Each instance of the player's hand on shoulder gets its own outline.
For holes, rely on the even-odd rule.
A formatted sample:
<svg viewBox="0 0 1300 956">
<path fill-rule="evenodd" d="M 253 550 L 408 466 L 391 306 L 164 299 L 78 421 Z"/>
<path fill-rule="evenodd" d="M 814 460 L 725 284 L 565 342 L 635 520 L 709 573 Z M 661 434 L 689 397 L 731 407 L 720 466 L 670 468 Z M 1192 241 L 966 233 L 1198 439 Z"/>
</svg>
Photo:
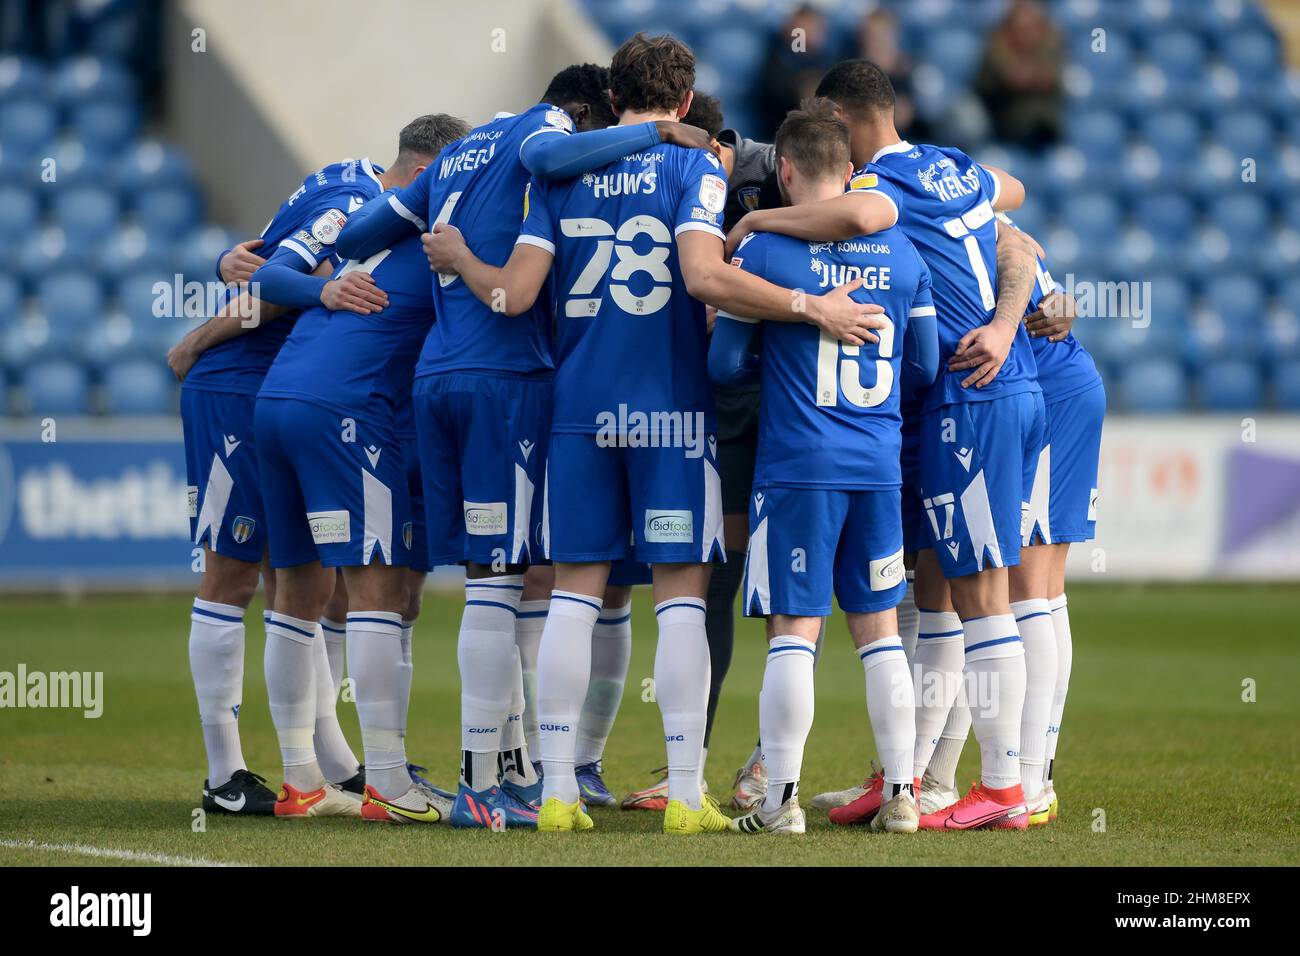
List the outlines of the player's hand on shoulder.
<svg viewBox="0 0 1300 956">
<path fill-rule="evenodd" d="M 453 273 L 458 271 L 459 258 L 468 249 L 459 228 L 446 223 L 436 223 L 433 228 L 432 232 L 421 234 L 421 242 L 432 271 L 442 273 Z"/>
<path fill-rule="evenodd" d="M 1050 342 L 1062 341 L 1071 331 L 1077 314 L 1077 305 L 1074 297 L 1064 292 L 1056 290 L 1043 297 L 1037 310 L 1026 317 L 1025 322 L 1028 333 L 1034 337 L 1047 337 Z"/>
<path fill-rule="evenodd" d="M 1009 354 L 1017 328 L 1012 323 L 996 317 L 992 322 L 966 333 L 959 342 L 956 350 L 950 359 L 948 367 L 950 371 L 975 370 L 961 382 L 963 388 L 975 387 L 980 389 L 994 380 Z"/>
<path fill-rule="evenodd" d="M 717 144 L 707 131 L 701 128 L 683 123 L 672 121 L 656 121 L 656 129 L 661 142 L 688 148 L 706 149 L 718 154 Z"/>
<path fill-rule="evenodd" d="M 383 311 L 388 305 L 387 295 L 376 284 L 372 276 L 359 270 L 346 273 L 340 278 L 327 281 L 321 291 L 320 299 L 323 305 L 332 311 L 346 311 L 364 315 Z"/>
<path fill-rule="evenodd" d="M 724 257 L 727 261 L 731 260 L 742 241 L 749 235 L 757 230 L 753 213 L 747 213 L 740 218 L 727 235 L 724 248 Z"/>
<path fill-rule="evenodd" d="M 228 283 L 244 283 L 250 280 L 253 273 L 264 264 L 266 260 L 252 251 L 261 247 L 265 241 L 258 238 L 237 244 L 222 258 L 219 267 L 222 279 Z"/>
<path fill-rule="evenodd" d="M 819 296 L 808 296 L 803 299 L 810 320 L 830 336 L 847 345 L 859 345 L 878 342 L 878 337 L 870 330 L 885 328 L 889 321 L 883 317 L 884 309 L 878 304 L 857 302 L 849 296 L 863 284 L 859 278 Z M 796 297 L 796 308 L 801 299 Z"/>
</svg>

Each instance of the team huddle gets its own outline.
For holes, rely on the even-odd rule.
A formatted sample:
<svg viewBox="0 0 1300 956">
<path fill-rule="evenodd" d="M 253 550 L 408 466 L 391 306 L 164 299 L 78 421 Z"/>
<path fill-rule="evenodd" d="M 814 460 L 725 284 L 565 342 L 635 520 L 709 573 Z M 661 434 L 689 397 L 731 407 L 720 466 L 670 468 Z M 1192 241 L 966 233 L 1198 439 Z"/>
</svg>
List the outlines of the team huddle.
<svg viewBox="0 0 1300 956">
<path fill-rule="evenodd" d="M 589 805 L 615 805 L 601 763 L 623 693 L 630 653 L 632 587 L 651 586 L 658 630 L 653 680 L 667 747 L 664 777 L 621 805 L 662 812 L 664 832 L 804 833 L 799 784 L 825 622 L 837 601 L 864 669 L 867 711 L 879 761 L 862 784 L 811 799 L 834 823 L 902 834 L 922 829 L 1021 829 L 1057 818 L 1053 767 L 1072 660 L 1064 564 L 1069 543 L 1093 538 L 1104 391 L 1093 361 L 1070 333 L 1074 304 L 1049 276 L 1041 247 L 1006 218 L 1025 198 L 1017 179 L 951 148 L 909 144 L 896 132 L 891 82 L 868 60 L 838 63 L 767 145 L 740 137 L 694 89 L 695 57 L 678 39 L 637 35 L 618 48 L 609 67 L 573 66 L 556 75 L 536 106 L 474 128 L 448 114 L 423 115 L 403 128 L 392 166 L 349 159 L 309 175 L 260 234 L 218 258 L 229 302 L 168 354 L 181 388 L 192 536 L 205 558 L 188 640 L 208 764 L 203 806 L 215 812 L 563 831 L 593 829 Z M 456 652 L 461 685 L 461 772 L 453 791 L 436 787 L 406 755 L 413 635 L 426 573 L 451 564 L 465 567 L 465 599 Z M 755 750 L 735 779 L 729 818 L 703 780 L 717 702 L 732 655 L 737 592 L 745 615 L 765 618 L 768 642 Z M 278 795 L 245 765 L 239 734 L 246 610 L 261 579 L 266 593 L 265 680 L 285 773 Z M 363 761 L 356 758 L 334 713 L 346 669 L 361 726 Z M 956 763 L 972 727 L 980 747 L 981 779 L 964 795 L 955 790 Z"/>
</svg>

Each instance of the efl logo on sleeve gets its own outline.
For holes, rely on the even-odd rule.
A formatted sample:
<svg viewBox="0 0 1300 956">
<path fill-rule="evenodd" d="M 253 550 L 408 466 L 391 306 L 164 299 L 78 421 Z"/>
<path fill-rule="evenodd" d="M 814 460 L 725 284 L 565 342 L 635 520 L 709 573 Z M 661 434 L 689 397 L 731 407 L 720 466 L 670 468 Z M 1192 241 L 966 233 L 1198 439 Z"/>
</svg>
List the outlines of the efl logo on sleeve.
<svg viewBox="0 0 1300 956">
<path fill-rule="evenodd" d="M 726 185 L 724 180 L 717 176 L 710 174 L 703 176 L 700 182 L 699 198 L 701 206 L 715 214 L 721 212 L 725 206 L 726 194 Z"/>
<path fill-rule="evenodd" d="M 307 513 L 307 517 L 314 544 L 321 545 L 335 543 L 347 543 L 350 539 L 350 514 L 345 510 Z"/>
<path fill-rule="evenodd" d="M 647 509 L 645 513 L 645 521 L 644 538 L 647 543 L 692 543 L 694 539 L 693 530 L 693 516 L 689 510 L 671 510 Z"/>
</svg>

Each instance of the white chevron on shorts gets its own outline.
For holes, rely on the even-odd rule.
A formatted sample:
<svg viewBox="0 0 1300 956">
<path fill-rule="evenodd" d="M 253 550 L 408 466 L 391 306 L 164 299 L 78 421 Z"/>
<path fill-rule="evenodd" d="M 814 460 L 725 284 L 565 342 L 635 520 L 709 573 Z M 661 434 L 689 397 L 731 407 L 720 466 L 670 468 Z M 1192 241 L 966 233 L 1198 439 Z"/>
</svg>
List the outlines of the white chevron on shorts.
<svg viewBox="0 0 1300 956">
<path fill-rule="evenodd" d="M 758 597 L 760 613 L 770 614 L 770 598 L 768 548 L 768 518 L 764 517 L 751 534 L 747 553 L 744 579 L 745 603 L 745 612 L 752 608 L 754 596 Z"/>
<path fill-rule="evenodd" d="M 528 541 L 531 524 L 531 504 L 534 492 L 534 486 L 525 469 L 516 462 L 514 466 L 515 471 L 514 506 L 514 517 L 510 547 L 512 564 L 519 564 L 524 556 L 531 557 Z"/>
<path fill-rule="evenodd" d="M 1033 542 L 1035 526 L 1041 535 L 1044 544 L 1052 544 L 1050 524 L 1050 497 L 1051 489 L 1050 444 L 1043 447 L 1037 461 L 1031 494 L 1022 524 L 1022 546 L 1029 547 Z"/>
<path fill-rule="evenodd" d="M 203 506 L 196 522 L 194 543 L 198 544 L 207 530 L 211 532 L 209 546 L 211 550 L 216 550 L 219 534 L 224 522 L 224 517 L 233 487 L 233 478 L 224 465 L 219 455 L 214 454 L 213 461 L 204 495 Z"/>
<path fill-rule="evenodd" d="M 364 565 L 370 565 L 376 543 L 380 547 L 384 564 L 392 565 L 391 551 L 393 519 L 392 492 L 387 486 L 367 470 L 362 469 L 364 504 L 364 534 L 362 559 Z"/>
<path fill-rule="evenodd" d="M 1002 567 L 1003 563 L 985 483 L 985 472 L 980 470 L 961 494 L 961 506 L 970 542 L 975 551 L 977 570 L 984 570 L 985 547 L 989 551 L 991 566 Z"/>
</svg>

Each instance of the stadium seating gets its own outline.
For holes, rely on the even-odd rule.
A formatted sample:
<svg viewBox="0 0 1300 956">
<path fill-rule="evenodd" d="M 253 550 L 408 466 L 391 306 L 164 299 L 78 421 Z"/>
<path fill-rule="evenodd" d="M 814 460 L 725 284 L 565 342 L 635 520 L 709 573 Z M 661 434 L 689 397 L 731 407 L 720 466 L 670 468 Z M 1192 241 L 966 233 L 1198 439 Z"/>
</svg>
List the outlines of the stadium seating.
<svg viewBox="0 0 1300 956">
<path fill-rule="evenodd" d="M 1080 323 L 1079 337 L 1094 350 L 1111 383 L 1115 411 L 1242 410 L 1248 406 L 1296 409 L 1300 336 L 1300 173 L 1300 74 L 1287 75 L 1279 41 L 1260 4 L 1251 2 L 1160 3 L 1123 0 L 1044 0 L 1060 29 L 1069 55 L 1061 144 L 1035 153 L 969 137 L 957 143 L 991 164 L 1004 165 L 1024 181 L 1031 198 L 1014 219 L 1045 243 L 1055 278 L 1153 281 L 1152 325 L 1144 330 L 1122 320 Z M 772 130 L 749 128 L 752 84 L 743 79 L 796 0 L 760 4 L 737 0 L 584 0 L 596 21 L 615 42 L 651 22 L 695 40 L 703 11 L 726 42 L 704 36 L 696 51 L 717 85 L 728 119 L 756 138 L 771 138 Z M 983 123 L 944 124 L 978 64 L 986 34 L 1007 9 L 1006 0 L 879 0 L 899 18 L 904 45 L 915 62 L 913 82 L 921 115 L 940 120 L 936 138 L 988 127 Z M 829 9 L 833 28 L 850 38 L 870 3 L 849 1 Z M 1243 178 L 1242 159 L 1255 160 L 1255 182 Z M 1104 29 L 1105 53 L 1094 52 L 1096 28 Z"/>
</svg>

